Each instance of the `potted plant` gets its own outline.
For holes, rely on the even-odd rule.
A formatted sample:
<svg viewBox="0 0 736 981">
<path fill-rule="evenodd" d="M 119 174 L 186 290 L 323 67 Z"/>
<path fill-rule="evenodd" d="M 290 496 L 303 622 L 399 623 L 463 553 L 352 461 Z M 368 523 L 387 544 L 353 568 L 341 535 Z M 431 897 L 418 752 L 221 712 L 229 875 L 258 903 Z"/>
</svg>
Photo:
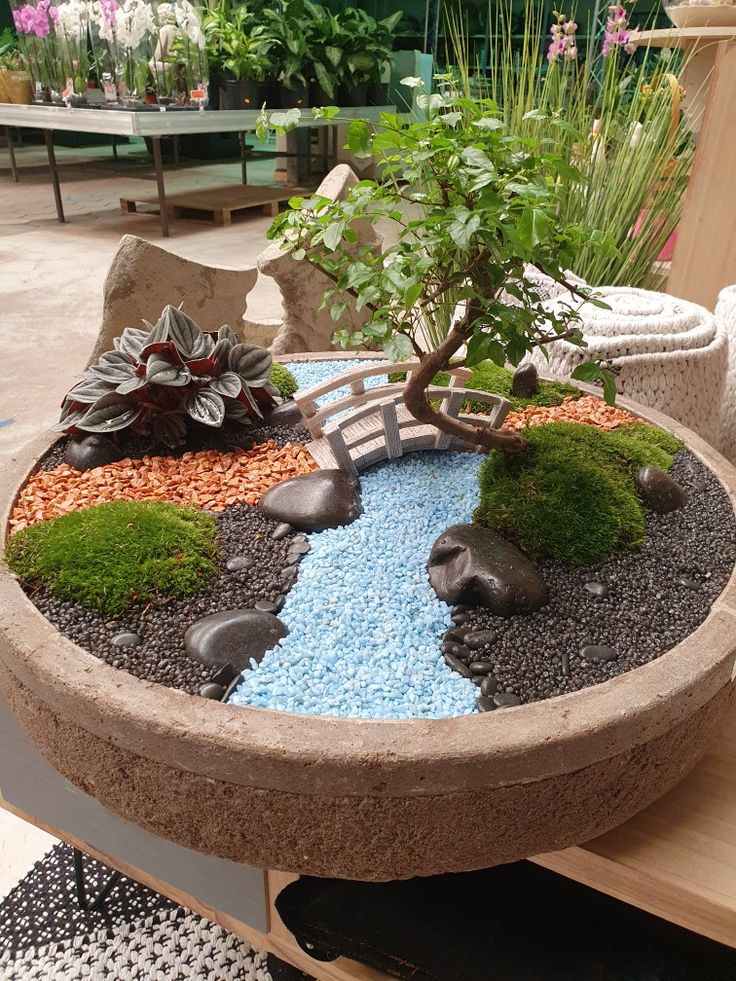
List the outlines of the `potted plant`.
<svg viewBox="0 0 736 981">
<path fill-rule="evenodd" d="M 25 69 L 24 59 L 19 49 L 18 39 L 10 28 L 5 28 L 0 35 L 0 102 L 23 104 L 31 104 L 33 100 L 33 92 L 31 84 L 31 77 Z"/>
<path fill-rule="evenodd" d="M 398 115 L 386 115 L 379 125 L 353 119 L 348 128 L 348 146 L 357 157 L 375 157 L 383 171 L 384 182 L 360 181 L 341 202 L 318 198 L 292 200 L 292 209 L 276 217 L 269 235 L 297 260 L 313 263 L 335 283 L 324 299 L 338 328 L 335 337 L 345 347 L 380 344 L 392 362 L 417 357 L 421 362 L 406 385 L 404 405 L 416 419 L 487 450 L 497 448 L 513 454 L 525 450 L 527 440 L 517 433 L 476 426 L 446 414 L 432 406 L 426 390 L 437 374 L 455 365 L 472 366 L 484 360 L 518 365 L 529 351 L 561 338 L 582 345 L 576 314 L 570 305 L 550 314 L 536 288 L 525 276 L 525 267 L 532 265 L 576 295 L 589 297 L 589 291 L 569 282 L 564 274 L 582 240 L 581 228 L 558 214 L 562 174 L 566 181 L 580 179 L 568 162 L 548 149 L 544 141 L 509 136 L 495 105 L 447 95 L 419 93 L 418 104 L 428 114 L 425 122 L 407 122 Z M 385 248 L 356 248 L 355 221 L 389 222 L 396 234 L 384 236 Z M 615 395 L 612 375 L 591 361 L 577 367 L 574 377 L 603 380 L 609 400 Z M 357 328 L 349 319 L 348 295 L 371 313 L 364 325 Z M 314 111 L 325 118 L 339 119 L 339 109 L 332 107 Z M 297 113 L 279 118 L 282 129 L 298 121 Z M 518 308 L 508 307 L 504 292 L 522 302 Z M 421 89 L 422 80 L 410 77 L 404 84 Z M 593 231 L 592 240 L 602 248 L 604 237 Z M 269 127 L 265 113 L 260 128 Z"/>
<path fill-rule="evenodd" d="M 346 41 L 342 27 L 341 15 L 332 13 L 322 5 L 305 0 L 304 5 L 304 22 L 307 41 L 307 54 L 305 71 L 310 87 L 310 101 L 312 105 L 319 106 L 335 100 L 338 86 L 342 77 L 344 61 L 344 46 Z"/>
<path fill-rule="evenodd" d="M 222 90 L 221 109 L 249 109 L 260 107 L 265 100 L 265 82 L 272 68 L 268 54 L 273 42 L 267 35 L 265 25 L 256 23 L 253 13 L 244 6 L 231 10 L 229 3 L 225 0 L 216 7 L 208 12 L 204 18 L 203 27 L 207 41 L 208 57 L 224 72 L 219 82 Z"/>
<path fill-rule="evenodd" d="M 274 88 L 270 102 L 285 109 L 305 107 L 309 104 L 308 82 L 309 48 L 305 24 L 305 9 L 304 0 L 281 0 L 275 9 L 263 9 L 262 14 L 267 34 L 271 41 L 278 86 Z"/>
<path fill-rule="evenodd" d="M 338 101 L 343 105 L 385 104 L 387 97 L 386 89 L 382 82 L 384 67 L 389 63 L 395 30 L 404 13 L 399 10 L 379 22 L 363 10 L 349 7 L 344 10 L 341 15 L 342 35 L 342 46 L 344 55 L 342 84 L 338 94 Z"/>
</svg>

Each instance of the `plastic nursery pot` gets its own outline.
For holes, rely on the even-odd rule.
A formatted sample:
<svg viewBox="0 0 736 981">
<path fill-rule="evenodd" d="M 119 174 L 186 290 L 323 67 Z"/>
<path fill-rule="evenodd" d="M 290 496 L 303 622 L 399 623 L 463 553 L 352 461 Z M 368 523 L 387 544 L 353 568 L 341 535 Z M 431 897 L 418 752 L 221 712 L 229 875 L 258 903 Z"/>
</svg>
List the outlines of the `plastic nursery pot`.
<svg viewBox="0 0 736 981">
<path fill-rule="evenodd" d="M 354 86 L 342 85 L 338 88 L 337 95 L 337 101 L 340 106 L 349 107 L 367 106 L 368 88 L 368 83 L 361 83 Z"/>
<path fill-rule="evenodd" d="M 277 83 L 277 85 L 271 92 L 274 107 L 279 107 L 283 109 L 298 108 L 306 108 L 310 105 L 309 94 L 309 87 L 305 84 L 299 83 L 292 88 L 288 88 L 281 83 Z"/>
<path fill-rule="evenodd" d="M 220 106 L 223 110 L 259 109 L 266 100 L 266 83 L 247 80 L 238 80 L 224 78 L 222 82 Z"/>
<path fill-rule="evenodd" d="M 603 683 L 555 698 L 498 711 L 441 719 L 387 720 L 323 717 L 231 706 L 169 689 L 114 669 L 62 636 L 39 612 L 7 570 L 0 573 L 0 687 L 40 752 L 69 780 L 119 815 L 182 845 L 255 866 L 326 876 L 378 880 L 482 868 L 587 841 L 633 816 L 679 781 L 703 754 L 733 701 L 736 648 L 736 574 L 732 577 L 700 627 L 677 646 L 647 664 Z M 621 404 L 651 422 L 671 430 L 716 474 L 734 502 L 736 498 L 736 470 L 698 437 L 666 417 L 621 399 Z M 0 477 L 0 500 L 6 502 L 3 531 L 19 488 L 50 443 L 45 439 L 24 448 Z"/>
<path fill-rule="evenodd" d="M 367 100 L 366 104 L 372 106 L 385 106 L 389 104 L 389 87 L 387 83 L 372 83 L 368 86 L 367 93 Z"/>
</svg>

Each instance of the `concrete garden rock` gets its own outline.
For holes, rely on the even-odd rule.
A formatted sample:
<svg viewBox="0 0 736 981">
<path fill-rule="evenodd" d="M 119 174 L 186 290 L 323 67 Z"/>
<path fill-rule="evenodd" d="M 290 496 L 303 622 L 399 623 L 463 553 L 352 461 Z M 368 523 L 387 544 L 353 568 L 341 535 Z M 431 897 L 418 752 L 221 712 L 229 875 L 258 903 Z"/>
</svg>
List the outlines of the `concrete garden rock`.
<svg viewBox="0 0 736 981">
<path fill-rule="evenodd" d="M 547 590 L 536 568 L 518 549 L 491 530 L 473 525 L 452 525 L 436 540 L 429 557 L 428 568 L 430 581 L 439 598 L 450 604 L 463 604 L 486 607 L 502 616 L 531 612 L 542 607 L 547 601 Z"/>
</svg>

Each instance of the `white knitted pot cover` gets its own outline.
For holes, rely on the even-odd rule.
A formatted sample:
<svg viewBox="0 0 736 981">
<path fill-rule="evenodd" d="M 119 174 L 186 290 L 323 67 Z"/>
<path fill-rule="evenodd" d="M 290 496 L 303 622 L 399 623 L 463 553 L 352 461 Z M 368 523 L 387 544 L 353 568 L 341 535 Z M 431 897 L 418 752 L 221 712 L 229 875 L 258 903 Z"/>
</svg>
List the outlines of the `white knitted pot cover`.
<svg viewBox="0 0 736 981">
<path fill-rule="evenodd" d="M 564 340 L 547 345 L 549 360 L 537 349 L 531 358 L 539 370 L 567 377 L 577 364 L 596 355 L 611 361 L 617 370 L 617 388 L 620 393 L 672 416 L 691 428 L 713 445 L 720 449 L 720 414 L 726 374 L 727 338 L 724 328 L 716 323 L 716 318 L 702 306 L 662 293 L 627 287 L 602 287 L 595 292 L 610 308 L 602 309 L 590 303 L 561 297 L 545 302 L 545 308 L 558 311 L 565 305 L 576 308 L 582 319 L 580 325 L 589 347 L 582 349 Z"/>
<path fill-rule="evenodd" d="M 732 462 L 736 462 L 736 286 L 730 286 L 723 289 L 719 295 L 715 315 L 719 329 L 724 331 L 728 340 L 728 364 L 721 411 L 721 451 Z"/>
</svg>

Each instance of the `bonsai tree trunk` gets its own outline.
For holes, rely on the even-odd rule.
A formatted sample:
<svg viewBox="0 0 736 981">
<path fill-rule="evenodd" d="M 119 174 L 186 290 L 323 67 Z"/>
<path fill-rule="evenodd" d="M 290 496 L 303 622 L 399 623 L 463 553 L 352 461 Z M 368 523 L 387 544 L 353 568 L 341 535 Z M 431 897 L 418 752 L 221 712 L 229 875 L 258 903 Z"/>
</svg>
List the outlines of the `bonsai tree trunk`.
<svg viewBox="0 0 736 981">
<path fill-rule="evenodd" d="M 527 440 L 517 432 L 492 428 L 484 425 L 474 425 L 431 408 L 427 390 L 436 374 L 451 369 L 451 359 L 472 334 L 469 324 L 473 314 L 469 311 L 450 331 L 441 345 L 431 352 L 420 354 L 420 366 L 412 372 L 404 392 L 404 403 L 407 409 L 418 421 L 432 425 L 443 432 L 487 450 L 497 449 L 510 454 L 521 453 L 527 449 Z"/>
</svg>

